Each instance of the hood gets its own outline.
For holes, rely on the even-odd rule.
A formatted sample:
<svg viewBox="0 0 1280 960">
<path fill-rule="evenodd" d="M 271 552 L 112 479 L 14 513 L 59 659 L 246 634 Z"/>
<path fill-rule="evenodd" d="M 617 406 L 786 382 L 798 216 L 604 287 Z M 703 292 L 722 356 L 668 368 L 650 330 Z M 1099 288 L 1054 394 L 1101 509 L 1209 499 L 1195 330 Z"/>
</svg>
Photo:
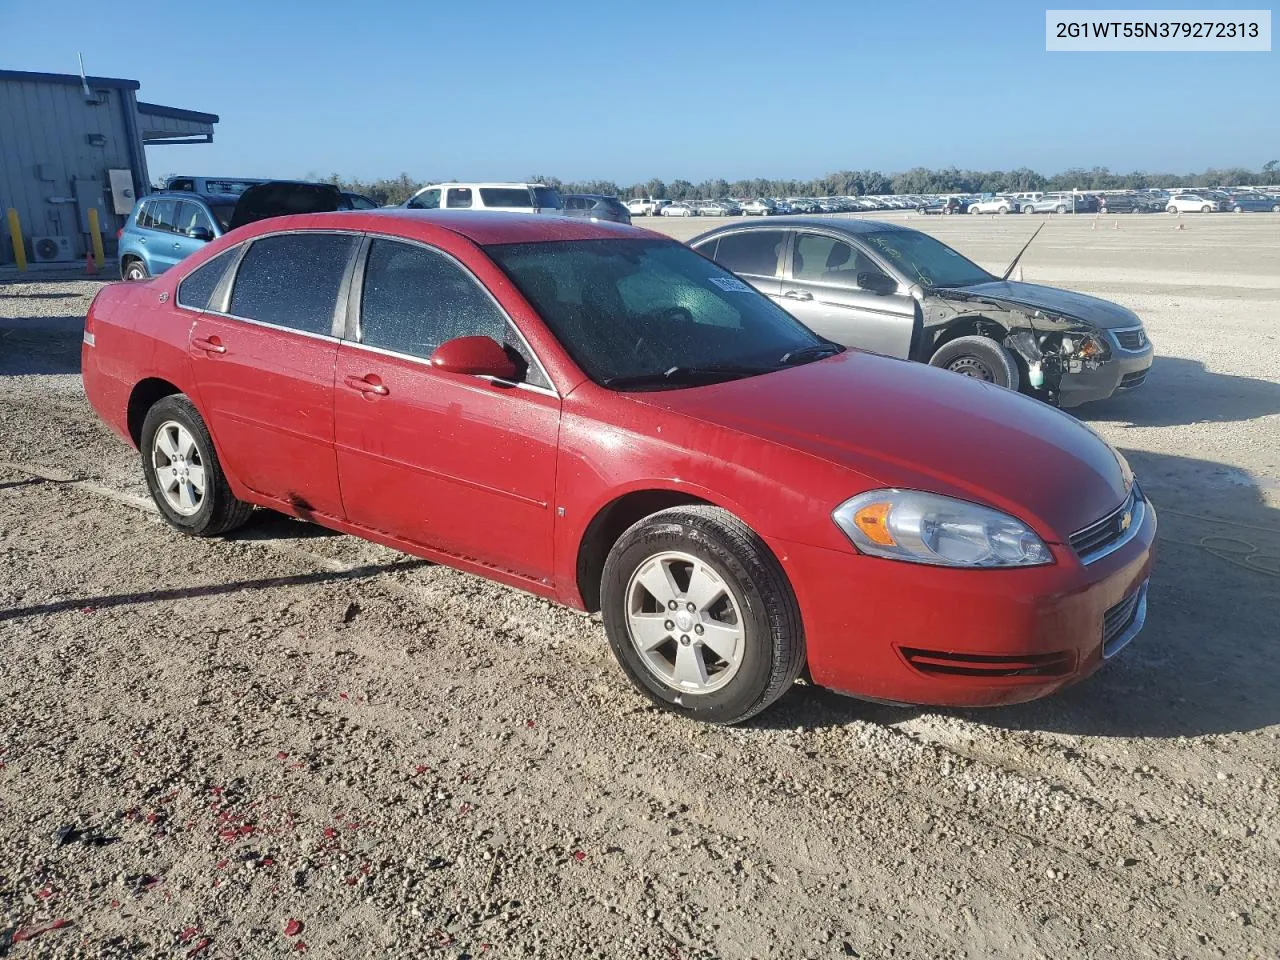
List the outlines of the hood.
<svg viewBox="0 0 1280 960">
<path fill-rule="evenodd" d="M 873 487 L 898 487 L 925 490 L 991 505 L 1032 524 L 1043 537 L 1057 543 L 1119 506 L 1132 479 L 1121 456 L 1089 428 L 1055 408 L 1003 388 L 921 364 L 850 350 L 838 356 L 773 373 L 703 387 L 627 394 L 637 402 L 726 427 L 820 458 L 865 477 L 850 479 L 849 496 Z"/>
<path fill-rule="evenodd" d="M 1102 329 L 1120 328 L 1140 325 L 1141 321 L 1133 311 L 1112 302 L 1087 295 L 1041 285 L 1014 281 L 991 281 L 958 288 L 953 292 L 998 301 L 1029 311 L 1038 310 L 1091 324 Z"/>
</svg>

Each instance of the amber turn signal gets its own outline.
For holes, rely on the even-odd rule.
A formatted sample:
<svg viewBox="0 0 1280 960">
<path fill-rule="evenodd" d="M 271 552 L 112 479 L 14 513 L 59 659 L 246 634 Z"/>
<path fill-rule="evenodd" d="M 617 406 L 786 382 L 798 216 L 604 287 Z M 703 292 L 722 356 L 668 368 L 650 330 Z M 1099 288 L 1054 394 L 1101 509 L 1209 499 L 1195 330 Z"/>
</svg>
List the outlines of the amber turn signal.
<svg viewBox="0 0 1280 960">
<path fill-rule="evenodd" d="M 854 514 L 854 522 L 857 527 L 869 540 L 880 545 L 893 546 L 896 542 L 887 527 L 888 516 L 892 505 L 886 502 L 878 502 L 863 507 Z"/>
</svg>

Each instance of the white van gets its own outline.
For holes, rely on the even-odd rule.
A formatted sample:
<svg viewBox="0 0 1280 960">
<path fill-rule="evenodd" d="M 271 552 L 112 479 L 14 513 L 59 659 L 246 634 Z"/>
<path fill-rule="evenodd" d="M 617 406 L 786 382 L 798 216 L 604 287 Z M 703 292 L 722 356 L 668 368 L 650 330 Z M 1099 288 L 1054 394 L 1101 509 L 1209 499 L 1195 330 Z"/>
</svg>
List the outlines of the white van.
<svg viewBox="0 0 1280 960">
<path fill-rule="evenodd" d="M 539 213 L 559 214 L 563 206 L 558 191 L 542 184 L 493 182 L 489 183 L 448 183 L 432 185 L 421 189 L 406 201 L 404 206 L 411 209 L 433 210 L 437 209 L 478 210 L 498 212 Z"/>
</svg>

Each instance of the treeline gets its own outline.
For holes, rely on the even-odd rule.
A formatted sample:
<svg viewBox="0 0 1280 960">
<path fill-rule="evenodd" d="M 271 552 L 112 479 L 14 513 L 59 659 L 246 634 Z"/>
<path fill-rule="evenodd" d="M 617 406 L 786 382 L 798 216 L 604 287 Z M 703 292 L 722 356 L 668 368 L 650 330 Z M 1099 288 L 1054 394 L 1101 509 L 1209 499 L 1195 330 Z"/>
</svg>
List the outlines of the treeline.
<svg viewBox="0 0 1280 960">
<path fill-rule="evenodd" d="M 564 181 L 552 176 L 532 176 L 528 180 L 554 186 L 563 193 L 602 194 L 626 199 L 641 196 L 672 199 L 714 199 L 728 197 L 865 195 L 1022 192 L 1026 191 L 1139 189 L 1149 187 L 1199 187 L 1269 185 L 1280 181 L 1280 161 L 1271 160 L 1256 171 L 1239 168 L 1212 169 L 1193 174 L 1113 173 L 1107 167 L 1073 168 L 1048 177 L 1027 168 L 1004 171 L 963 170 L 953 167 L 939 170 L 917 167 L 892 176 L 876 171 L 841 171 L 810 180 L 757 179 L 729 181 L 720 178 L 694 183 L 680 178 L 668 183 L 658 179 L 626 185 L 604 180 Z M 344 189 L 365 195 L 383 204 L 401 203 L 423 185 L 440 180 L 417 181 L 404 172 L 397 178 L 371 181 L 349 180 L 335 174 L 323 179 Z"/>
</svg>

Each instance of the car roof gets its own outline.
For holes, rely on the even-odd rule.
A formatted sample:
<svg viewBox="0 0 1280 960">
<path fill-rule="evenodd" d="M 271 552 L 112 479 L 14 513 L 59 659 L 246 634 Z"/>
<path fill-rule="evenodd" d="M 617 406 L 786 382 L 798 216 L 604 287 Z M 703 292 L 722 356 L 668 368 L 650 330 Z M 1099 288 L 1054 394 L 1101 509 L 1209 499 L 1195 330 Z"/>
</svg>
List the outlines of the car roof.
<svg viewBox="0 0 1280 960">
<path fill-rule="evenodd" d="M 689 240 L 690 244 L 715 235 L 746 230 L 762 230 L 784 228 L 805 227 L 856 236 L 864 234 L 895 231 L 906 232 L 914 232 L 910 228 L 884 221 L 847 218 L 836 219 L 824 217 L 783 216 L 767 218 L 763 221 L 729 224 L 715 228 Z"/>
<path fill-rule="evenodd" d="M 545 184 L 521 182 L 475 181 L 452 181 L 432 184 L 424 187 L 419 190 L 453 187 L 472 188 L 530 188 L 539 187 L 549 189 L 554 189 Z"/>
<path fill-rule="evenodd" d="M 235 204 L 239 197 L 234 194 L 209 194 L 178 190 L 166 190 L 153 192 L 140 199 L 144 200 L 161 199 L 181 199 L 207 203 L 224 203 Z"/>
<path fill-rule="evenodd" d="M 663 234 L 609 222 L 549 215 L 476 211 L 420 210 L 398 207 L 370 210 L 294 215 L 266 219 L 246 226 L 244 236 L 300 229 L 332 229 L 390 233 L 407 238 L 431 242 L 433 233 L 442 230 L 461 236 L 479 245 L 608 239 L 659 239 L 675 241 Z"/>
</svg>

